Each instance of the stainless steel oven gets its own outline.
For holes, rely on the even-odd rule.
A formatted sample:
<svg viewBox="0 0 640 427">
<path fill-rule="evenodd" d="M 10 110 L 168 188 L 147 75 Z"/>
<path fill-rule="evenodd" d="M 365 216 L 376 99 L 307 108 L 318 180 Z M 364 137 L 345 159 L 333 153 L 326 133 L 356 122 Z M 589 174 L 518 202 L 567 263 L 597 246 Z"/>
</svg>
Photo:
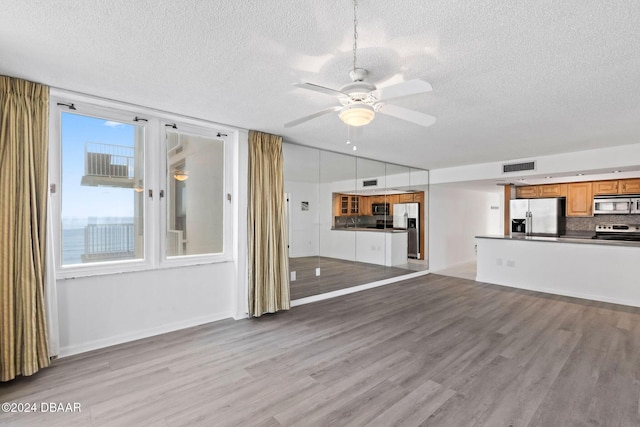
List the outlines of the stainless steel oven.
<svg viewBox="0 0 640 427">
<path fill-rule="evenodd" d="M 607 225 L 598 225 L 596 226 L 594 239 L 609 240 L 616 240 L 627 241 L 640 242 L 640 224 L 609 224 Z"/>
</svg>

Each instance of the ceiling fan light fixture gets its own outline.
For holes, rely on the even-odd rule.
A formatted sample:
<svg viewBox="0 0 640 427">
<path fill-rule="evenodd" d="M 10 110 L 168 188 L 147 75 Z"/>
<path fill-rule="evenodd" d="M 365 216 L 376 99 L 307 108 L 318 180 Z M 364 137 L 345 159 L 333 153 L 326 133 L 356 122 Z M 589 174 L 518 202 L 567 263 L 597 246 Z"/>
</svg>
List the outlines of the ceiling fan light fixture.
<svg viewBox="0 0 640 427">
<path fill-rule="evenodd" d="M 186 181 L 189 177 L 189 172 L 185 170 L 175 170 L 173 174 L 173 178 L 179 181 Z"/>
<path fill-rule="evenodd" d="M 340 110 L 339 115 L 340 119 L 347 125 L 356 127 L 366 125 L 372 121 L 375 115 L 375 112 L 373 107 L 367 104 L 361 103 L 357 103 L 355 104 L 347 105 Z"/>
</svg>

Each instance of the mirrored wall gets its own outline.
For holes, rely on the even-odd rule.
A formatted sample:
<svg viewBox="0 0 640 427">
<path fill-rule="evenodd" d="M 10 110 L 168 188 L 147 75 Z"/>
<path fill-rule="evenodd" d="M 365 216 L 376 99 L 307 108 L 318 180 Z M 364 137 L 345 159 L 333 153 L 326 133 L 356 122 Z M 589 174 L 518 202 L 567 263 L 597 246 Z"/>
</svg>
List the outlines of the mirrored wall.
<svg viewBox="0 0 640 427">
<path fill-rule="evenodd" d="M 405 275 L 428 269 L 428 233 L 427 224 L 429 171 L 286 143 L 283 146 L 285 190 L 287 197 L 287 216 L 291 289 L 291 299 L 294 300 Z"/>
</svg>

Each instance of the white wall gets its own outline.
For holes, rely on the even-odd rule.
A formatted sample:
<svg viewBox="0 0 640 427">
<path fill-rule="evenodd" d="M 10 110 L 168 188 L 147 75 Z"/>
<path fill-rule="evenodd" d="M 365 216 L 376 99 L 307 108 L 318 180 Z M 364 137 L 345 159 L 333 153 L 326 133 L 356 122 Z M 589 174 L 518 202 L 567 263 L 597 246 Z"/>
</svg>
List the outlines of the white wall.
<svg viewBox="0 0 640 427">
<path fill-rule="evenodd" d="M 431 170 L 430 175 L 430 183 L 433 184 L 493 179 L 504 179 L 509 180 L 530 176 L 580 172 L 596 173 L 598 171 L 610 172 L 614 169 L 628 167 L 637 168 L 640 163 L 640 144 L 629 145 L 598 149 L 540 157 L 510 160 L 505 161 Z M 536 170 L 523 172 L 502 174 L 502 163 L 517 163 L 536 160 Z"/>
<path fill-rule="evenodd" d="M 640 275 L 640 265 L 637 261 L 640 255 L 640 247 L 618 246 L 593 243 L 589 241 L 581 243 L 567 243 L 530 239 L 500 239 L 478 238 L 477 281 L 512 287 L 632 306 L 640 307 L 640 287 L 637 280 Z"/>
<path fill-rule="evenodd" d="M 319 185 L 316 183 L 297 182 L 285 181 L 285 191 L 289 196 L 289 216 L 288 220 L 289 232 L 289 256 L 294 258 L 296 257 L 319 256 Z M 308 202 L 308 211 L 302 211 L 301 204 L 303 201 Z"/>
<path fill-rule="evenodd" d="M 475 235 L 494 234 L 501 229 L 501 210 L 490 209 L 494 206 L 500 206 L 500 200 L 502 187 L 497 187 L 496 192 L 485 192 L 468 190 L 454 186 L 444 184 L 430 185 L 429 196 L 429 270 L 433 272 L 460 264 L 475 261 Z"/>
<path fill-rule="evenodd" d="M 232 294 L 234 286 L 234 262 L 197 266 L 60 280 L 57 283 L 59 326 L 60 356 L 65 356 L 218 320 L 232 316 Z"/>
</svg>

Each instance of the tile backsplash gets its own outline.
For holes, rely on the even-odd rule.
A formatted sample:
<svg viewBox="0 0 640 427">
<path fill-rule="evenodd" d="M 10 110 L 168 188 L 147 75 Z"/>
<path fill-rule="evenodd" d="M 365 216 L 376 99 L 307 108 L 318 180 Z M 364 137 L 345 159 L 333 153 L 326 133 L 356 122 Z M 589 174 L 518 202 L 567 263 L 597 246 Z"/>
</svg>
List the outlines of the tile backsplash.
<svg viewBox="0 0 640 427">
<path fill-rule="evenodd" d="M 566 217 L 566 228 L 567 232 L 582 231 L 594 231 L 596 226 L 597 225 L 620 224 L 640 224 L 640 215 L 632 214 L 634 215 L 596 215 L 593 217 Z"/>
</svg>

